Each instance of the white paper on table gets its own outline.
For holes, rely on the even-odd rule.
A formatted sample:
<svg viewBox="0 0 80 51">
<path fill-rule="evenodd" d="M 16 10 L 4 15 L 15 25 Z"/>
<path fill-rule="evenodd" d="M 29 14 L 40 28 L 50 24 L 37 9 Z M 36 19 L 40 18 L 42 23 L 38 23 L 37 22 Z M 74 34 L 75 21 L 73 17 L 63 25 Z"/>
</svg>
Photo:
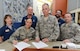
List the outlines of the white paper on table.
<svg viewBox="0 0 80 51">
<path fill-rule="evenodd" d="M 5 49 L 0 49 L 0 51 L 5 51 Z"/>
<path fill-rule="evenodd" d="M 76 48 L 79 49 L 80 49 L 80 45 L 77 45 L 76 43 Z"/>
<path fill-rule="evenodd" d="M 38 49 L 46 47 L 48 47 L 48 45 L 41 41 L 37 42 L 32 42 L 33 45 Z"/>
<path fill-rule="evenodd" d="M 13 46 L 16 47 L 19 51 L 23 50 L 23 49 L 28 47 L 32 45 L 29 44 L 24 42 L 18 42 L 20 43 L 16 43 L 18 44 Z"/>
<path fill-rule="evenodd" d="M 66 43 L 67 47 L 67 48 L 71 49 L 75 49 L 76 48 L 76 44 L 72 43 Z"/>
</svg>

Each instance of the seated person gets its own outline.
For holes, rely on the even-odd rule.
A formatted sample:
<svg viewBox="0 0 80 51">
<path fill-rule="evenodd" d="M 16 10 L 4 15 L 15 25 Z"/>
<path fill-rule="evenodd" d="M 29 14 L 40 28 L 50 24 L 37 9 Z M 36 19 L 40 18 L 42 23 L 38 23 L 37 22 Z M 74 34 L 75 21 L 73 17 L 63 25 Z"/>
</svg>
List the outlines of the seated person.
<svg viewBox="0 0 80 51">
<path fill-rule="evenodd" d="M 32 20 L 31 19 L 27 19 L 26 21 L 25 19 L 25 25 L 17 29 L 10 38 L 9 41 L 10 42 L 14 43 L 12 44 L 17 44 L 18 41 L 22 41 L 27 42 L 30 40 L 34 39 L 35 35 L 35 32 L 34 28 L 31 27 L 32 23 Z"/>
<path fill-rule="evenodd" d="M 65 23 L 61 26 L 61 40 L 63 40 L 63 42 L 66 42 L 64 43 L 69 42 L 80 43 L 80 26 L 77 24 L 72 22 L 72 17 L 70 13 L 66 13 L 68 14 L 65 14 L 64 19 L 65 19 Z"/>
<path fill-rule="evenodd" d="M 15 30 L 15 29 L 12 23 L 12 16 L 7 14 L 6 16 L 5 14 L 4 20 L 4 24 L 0 29 L 0 42 L 2 42 L 8 39 L 9 39 L 9 38 Z"/>
</svg>

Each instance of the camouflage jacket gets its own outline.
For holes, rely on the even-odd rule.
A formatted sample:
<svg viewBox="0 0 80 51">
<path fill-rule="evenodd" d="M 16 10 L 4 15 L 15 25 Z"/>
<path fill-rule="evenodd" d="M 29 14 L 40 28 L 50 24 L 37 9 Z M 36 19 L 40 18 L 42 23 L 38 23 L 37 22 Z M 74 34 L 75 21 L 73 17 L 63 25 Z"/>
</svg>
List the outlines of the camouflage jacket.
<svg viewBox="0 0 80 51">
<path fill-rule="evenodd" d="M 13 40 L 17 40 L 21 41 L 22 40 L 27 39 L 31 40 L 34 39 L 35 35 L 35 31 L 32 27 L 27 31 L 26 27 L 25 26 L 21 26 L 23 27 L 18 28 L 12 35 L 9 40 L 12 41 Z"/>
<path fill-rule="evenodd" d="M 80 26 L 77 24 L 72 22 L 68 24 L 66 23 L 64 23 L 61 27 L 61 40 L 70 39 L 72 43 L 73 42 L 80 42 Z"/>
<path fill-rule="evenodd" d="M 54 41 L 58 38 L 59 34 L 59 26 L 57 18 L 55 16 L 49 15 L 47 20 L 45 22 L 44 20 L 44 16 L 41 16 L 39 20 L 38 21 L 36 28 L 36 37 L 38 37 L 42 39 L 47 38 L 50 40 L 48 41 Z"/>
</svg>

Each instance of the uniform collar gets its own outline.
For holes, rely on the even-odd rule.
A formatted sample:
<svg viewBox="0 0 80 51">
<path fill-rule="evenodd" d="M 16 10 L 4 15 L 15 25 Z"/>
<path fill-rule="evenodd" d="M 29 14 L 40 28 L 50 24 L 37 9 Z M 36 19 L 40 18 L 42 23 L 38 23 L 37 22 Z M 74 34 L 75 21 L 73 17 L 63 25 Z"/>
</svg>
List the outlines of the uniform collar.
<svg viewBox="0 0 80 51">
<path fill-rule="evenodd" d="M 11 25 L 11 29 L 8 25 L 4 25 L 11 30 L 13 30 L 13 25 Z"/>
<path fill-rule="evenodd" d="M 33 16 L 33 14 L 31 18 L 32 20 Z M 28 15 L 25 17 L 28 18 Z"/>
<path fill-rule="evenodd" d="M 29 31 L 31 32 L 36 30 L 33 29 L 35 28 L 30 27 Z M 23 26 L 25 30 L 27 30 L 25 26 Z"/>
<path fill-rule="evenodd" d="M 67 23 L 64 25 L 71 26 L 71 24 L 75 23 L 72 21 L 69 23 Z"/>
</svg>

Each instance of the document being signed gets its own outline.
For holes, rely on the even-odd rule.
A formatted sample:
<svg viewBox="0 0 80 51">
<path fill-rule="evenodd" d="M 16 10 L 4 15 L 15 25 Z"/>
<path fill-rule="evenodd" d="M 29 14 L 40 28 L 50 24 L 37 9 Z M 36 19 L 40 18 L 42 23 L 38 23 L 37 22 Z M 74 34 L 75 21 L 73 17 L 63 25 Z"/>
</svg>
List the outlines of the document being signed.
<svg viewBox="0 0 80 51">
<path fill-rule="evenodd" d="M 15 45 L 13 46 L 16 47 L 19 51 L 23 50 L 23 49 L 28 47 L 32 45 L 29 44 L 24 42 L 20 42 Z"/>
<path fill-rule="evenodd" d="M 41 41 L 37 42 L 32 42 L 33 45 L 38 49 L 46 47 L 47 47 L 49 46 L 45 43 Z"/>
</svg>

